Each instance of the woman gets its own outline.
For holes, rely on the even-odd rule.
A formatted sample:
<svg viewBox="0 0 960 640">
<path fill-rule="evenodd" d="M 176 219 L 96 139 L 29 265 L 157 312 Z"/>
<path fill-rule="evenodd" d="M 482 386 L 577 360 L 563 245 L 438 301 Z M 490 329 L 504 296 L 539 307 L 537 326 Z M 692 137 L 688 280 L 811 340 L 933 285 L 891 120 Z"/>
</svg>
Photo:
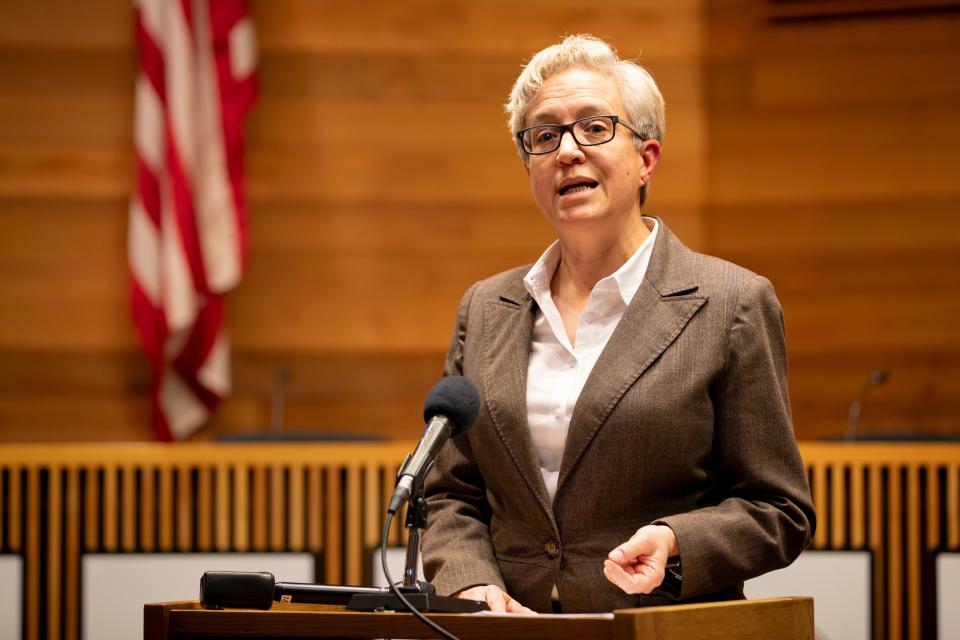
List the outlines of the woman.
<svg viewBox="0 0 960 640">
<path fill-rule="evenodd" d="M 517 268 L 472 285 L 461 301 L 444 372 L 471 378 L 482 394 L 481 412 L 471 431 L 446 445 L 427 481 L 428 528 L 424 538 L 425 573 L 441 593 L 482 600 L 498 611 L 600 611 L 676 601 L 742 598 L 742 581 L 792 562 L 809 541 L 815 523 L 809 492 L 791 426 L 781 310 L 769 282 L 735 265 L 689 251 L 660 220 L 640 214 L 648 185 L 659 158 L 663 131 L 663 100 L 651 76 L 639 66 L 619 59 L 607 43 L 588 36 L 573 36 L 534 55 L 514 85 L 507 108 L 535 201 L 559 236 L 534 265 Z"/>
</svg>

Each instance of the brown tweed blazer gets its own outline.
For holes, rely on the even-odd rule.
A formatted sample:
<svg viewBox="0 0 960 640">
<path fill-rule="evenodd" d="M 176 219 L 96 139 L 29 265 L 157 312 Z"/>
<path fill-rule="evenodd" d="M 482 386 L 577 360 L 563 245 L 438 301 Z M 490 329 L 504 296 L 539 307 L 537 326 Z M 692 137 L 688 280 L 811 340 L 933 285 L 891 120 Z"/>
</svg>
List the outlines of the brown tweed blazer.
<svg viewBox="0 0 960 640">
<path fill-rule="evenodd" d="M 688 250 L 662 222 L 646 276 L 587 380 L 572 415 L 554 501 L 548 499 L 526 420 L 526 374 L 536 305 L 521 283 L 529 267 L 516 268 L 473 285 L 462 298 L 444 373 L 465 375 L 478 387 L 482 399 L 479 417 L 468 433 L 446 443 L 427 479 L 428 523 L 423 546 L 425 575 L 443 595 L 477 584 L 496 584 L 531 609 L 549 612 L 551 587 L 556 583 L 564 612 L 599 611 L 672 602 L 666 595 L 630 596 L 605 579 L 601 565 L 607 553 L 647 523 L 670 525 L 677 537 L 682 561 L 682 600 L 742 598 L 742 581 L 790 563 L 810 541 L 815 521 L 804 470 L 792 431 L 782 313 L 770 282 L 745 269 Z"/>
</svg>

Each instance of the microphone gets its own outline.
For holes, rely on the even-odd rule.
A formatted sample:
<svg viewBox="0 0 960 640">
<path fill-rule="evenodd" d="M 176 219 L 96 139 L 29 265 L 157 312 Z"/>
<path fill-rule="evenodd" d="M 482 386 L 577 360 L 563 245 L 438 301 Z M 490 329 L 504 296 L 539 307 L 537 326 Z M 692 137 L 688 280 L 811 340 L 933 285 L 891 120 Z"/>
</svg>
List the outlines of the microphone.
<svg viewBox="0 0 960 640">
<path fill-rule="evenodd" d="M 848 414 L 848 428 L 845 439 L 853 442 L 856 438 L 856 431 L 864 400 L 871 389 L 885 384 L 888 378 L 888 374 L 886 370 L 879 369 L 872 372 L 862 388 L 858 396 L 850 406 Z"/>
<path fill-rule="evenodd" d="M 269 610 L 274 602 L 288 602 L 345 605 L 352 596 L 359 594 L 382 595 L 390 593 L 390 588 L 276 582 L 272 573 L 261 572 L 207 571 L 203 574 L 200 584 L 200 598 L 201 606 L 206 609 L 243 608 Z"/>
<path fill-rule="evenodd" d="M 398 482 L 388 507 L 388 513 L 395 514 L 410 497 L 415 483 L 421 480 L 444 444 L 449 438 L 465 433 L 474 422 L 479 411 L 480 398 L 477 389 L 469 380 L 461 376 L 447 376 L 437 382 L 429 393 L 424 406 L 424 419 L 427 424 L 425 431 L 413 454 L 409 456 L 400 472 Z"/>
</svg>

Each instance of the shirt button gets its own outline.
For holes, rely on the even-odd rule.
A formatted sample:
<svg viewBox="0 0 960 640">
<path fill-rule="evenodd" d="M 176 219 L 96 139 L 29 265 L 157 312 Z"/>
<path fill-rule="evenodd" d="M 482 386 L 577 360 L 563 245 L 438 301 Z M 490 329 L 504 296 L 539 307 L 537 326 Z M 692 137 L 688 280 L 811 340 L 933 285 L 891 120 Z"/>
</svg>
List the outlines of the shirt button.
<svg viewBox="0 0 960 640">
<path fill-rule="evenodd" d="M 593 322 L 595 319 L 595 314 L 591 312 L 589 312 L 584 315 L 584 319 L 588 322 Z"/>
<path fill-rule="evenodd" d="M 559 555 L 560 551 L 560 547 L 558 541 L 551 539 L 546 542 L 544 546 L 544 550 L 549 559 L 555 559 Z"/>
<path fill-rule="evenodd" d="M 563 408 L 559 407 L 558 407 L 553 410 L 553 414 L 556 419 L 560 419 L 563 416 L 564 412 Z"/>
</svg>

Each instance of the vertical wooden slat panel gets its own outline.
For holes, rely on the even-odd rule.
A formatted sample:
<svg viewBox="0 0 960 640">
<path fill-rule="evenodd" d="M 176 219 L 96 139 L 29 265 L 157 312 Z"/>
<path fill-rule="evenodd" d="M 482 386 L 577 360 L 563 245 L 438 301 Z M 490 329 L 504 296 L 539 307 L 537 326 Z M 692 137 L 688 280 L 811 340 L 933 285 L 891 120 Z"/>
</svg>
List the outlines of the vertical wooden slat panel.
<svg viewBox="0 0 960 640">
<path fill-rule="evenodd" d="M 249 550 L 251 537 L 250 532 L 250 523 L 249 472 L 249 466 L 245 463 L 238 463 L 232 468 L 233 478 L 233 545 L 236 551 L 243 552 Z"/>
<path fill-rule="evenodd" d="M 865 543 L 864 527 L 865 509 L 865 502 L 863 476 L 864 466 L 859 462 L 852 465 L 851 472 L 850 506 L 851 510 L 851 526 L 850 530 L 851 542 L 851 547 L 855 549 L 860 549 L 864 547 Z"/>
<path fill-rule="evenodd" d="M 889 469 L 888 488 L 888 516 L 887 520 L 888 542 L 887 552 L 888 578 L 888 620 L 891 639 L 900 638 L 903 618 L 902 604 L 900 598 L 903 578 L 902 563 L 904 559 L 901 552 L 902 536 L 901 514 L 902 504 L 902 496 L 900 472 L 901 468 L 898 464 L 892 464 Z"/>
<path fill-rule="evenodd" d="M 908 613 L 908 621 L 909 637 L 919 640 L 921 631 L 921 605 L 920 601 L 921 591 L 921 560 L 920 520 L 921 516 L 919 468 L 917 464 L 910 464 L 907 469 L 907 492 L 905 508 L 907 519 L 907 555 L 905 559 L 907 565 Z"/>
<path fill-rule="evenodd" d="M 156 526 L 156 502 L 155 469 L 151 466 L 147 465 L 141 468 L 140 501 L 140 540 L 141 548 L 146 552 L 151 552 L 155 550 L 156 540 L 155 530 Z"/>
<path fill-rule="evenodd" d="M 6 531 L 2 525 L 2 520 L 5 509 L 5 504 L 7 504 L 8 495 L 7 492 L 7 486 L 3 481 L 3 471 L 10 468 L 0 460 L 0 549 L 3 549 Z M 12 467 L 9 472 L 12 474 Z"/>
<path fill-rule="evenodd" d="M 86 468 L 84 496 L 85 524 L 85 542 L 84 547 L 86 551 L 91 552 L 96 551 L 101 545 L 100 534 L 100 484 L 98 474 L 98 466 L 91 465 Z"/>
<path fill-rule="evenodd" d="M 280 464 L 273 464 L 270 469 L 270 548 L 274 551 L 284 551 L 285 543 L 286 524 L 285 517 L 285 507 L 286 503 L 285 496 L 284 467 Z"/>
<path fill-rule="evenodd" d="M 22 537 L 21 532 L 21 526 L 23 522 L 22 515 L 22 504 L 21 493 L 22 489 L 21 478 L 21 468 L 15 465 L 11 465 L 9 469 L 8 478 L 8 498 L 9 510 L 8 531 L 8 540 L 11 551 L 17 552 L 21 550 Z"/>
<path fill-rule="evenodd" d="M 208 465 L 201 465 L 198 470 L 197 507 L 196 523 L 197 533 L 197 550 L 206 552 L 211 550 L 213 545 L 212 524 L 213 510 L 212 487 L 212 471 Z"/>
<path fill-rule="evenodd" d="M 122 549 L 127 552 L 133 552 L 136 548 L 136 475 L 133 463 L 123 464 L 121 489 L 122 493 L 122 519 L 121 542 Z"/>
<path fill-rule="evenodd" d="M 192 550 L 193 542 L 193 532 L 195 524 L 193 514 L 193 501 L 192 468 L 185 463 L 175 467 L 177 486 L 177 550 L 186 551 Z"/>
<path fill-rule="evenodd" d="M 304 474 L 303 465 L 299 463 L 292 463 L 289 469 L 289 481 L 287 510 L 288 514 L 288 527 L 289 549 L 293 551 L 301 551 L 304 547 L 304 531 L 305 513 L 304 492 Z"/>
<path fill-rule="evenodd" d="M 884 494 L 882 471 L 883 467 L 877 463 L 870 463 L 869 468 L 870 505 L 869 514 L 869 547 L 872 552 L 874 566 L 873 577 L 873 619 L 874 637 L 879 639 L 886 637 L 884 632 L 886 628 L 886 609 L 883 605 L 884 594 L 883 590 L 884 580 L 885 562 L 883 542 L 883 531 L 882 506 Z"/>
<path fill-rule="evenodd" d="M 813 465 L 812 497 L 816 513 L 829 517 L 827 510 L 827 474 L 826 463 L 817 460 Z M 827 544 L 828 540 L 827 536 L 828 530 L 827 522 L 823 522 L 818 526 L 814 535 L 813 546 L 818 549 L 824 548 Z"/>
<path fill-rule="evenodd" d="M 64 639 L 69 640 L 76 640 L 79 633 L 80 615 L 80 472 L 74 465 L 67 470 L 67 483 L 66 512 L 67 522 L 64 532 L 66 539 L 66 553 L 63 563 L 64 600 L 63 605 L 63 613 Z"/>
<path fill-rule="evenodd" d="M 926 514 L 927 518 L 926 533 L 926 549 L 930 550 L 935 548 L 939 545 L 940 539 L 940 512 L 939 508 L 940 500 L 940 489 L 938 479 L 938 465 L 934 464 L 929 464 L 926 469 Z"/>
<path fill-rule="evenodd" d="M 341 517 L 342 499 L 342 485 L 339 465 L 331 464 L 326 468 L 326 494 L 324 515 L 325 523 L 325 581 L 330 584 L 342 584 L 342 521 Z"/>
<path fill-rule="evenodd" d="M 228 551 L 230 546 L 230 481 L 229 467 L 222 462 L 217 464 L 215 476 L 216 512 L 215 523 L 216 523 L 215 546 L 217 551 L 222 552 Z"/>
<path fill-rule="evenodd" d="M 396 475 L 398 467 L 394 467 L 388 463 L 385 468 L 382 483 L 382 493 L 381 512 L 383 518 L 386 518 L 386 511 L 396 483 Z M 392 546 L 399 544 L 400 534 L 400 529 L 397 525 L 398 520 L 400 520 L 399 516 L 395 516 L 388 536 L 388 544 Z M 381 530 L 385 524 L 381 522 L 380 526 Z"/>
<path fill-rule="evenodd" d="M 44 605 L 47 615 L 47 637 L 52 638 L 58 638 L 62 637 L 61 630 L 62 548 L 62 469 L 57 465 L 49 465 L 48 470 L 48 477 L 46 501 L 47 511 L 46 594 Z"/>
<path fill-rule="evenodd" d="M 364 510 L 364 533 L 363 537 L 365 553 L 377 547 L 380 541 L 381 533 L 381 518 L 382 506 L 379 476 L 380 464 L 368 462 L 364 466 L 364 492 L 363 496 Z"/>
<path fill-rule="evenodd" d="M 258 464 L 253 467 L 253 484 L 252 515 L 253 529 L 252 534 L 252 548 L 257 551 L 266 551 L 267 545 L 267 471 L 262 465 Z"/>
<path fill-rule="evenodd" d="M 119 524 L 118 505 L 117 468 L 113 463 L 104 464 L 103 473 L 103 498 L 102 537 L 104 550 L 108 552 L 115 552 L 118 548 L 118 534 Z"/>
<path fill-rule="evenodd" d="M 77 466 L 72 466 L 68 468 L 66 488 L 66 510 L 64 574 L 64 639 L 69 640 L 77 640 L 79 629 L 79 573 L 80 551 L 80 475 Z"/>
<path fill-rule="evenodd" d="M 832 464 L 831 507 L 831 528 L 830 543 L 832 548 L 839 549 L 846 547 L 846 526 L 847 502 L 846 498 L 847 484 L 845 476 L 845 467 L 841 462 Z"/>
<path fill-rule="evenodd" d="M 346 543 L 345 551 L 346 559 L 346 583 L 355 585 L 361 584 L 363 579 L 362 572 L 363 561 L 361 540 L 362 510 L 360 491 L 361 485 L 361 467 L 355 463 L 350 463 L 346 469 L 347 475 L 346 498 L 346 525 L 345 529 Z"/>
<path fill-rule="evenodd" d="M 159 513 L 158 517 L 159 547 L 160 551 L 172 551 L 174 544 L 174 510 L 173 487 L 173 466 L 168 463 L 162 463 L 159 469 Z"/>
<path fill-rule="evenodd" d="M 307 471 L 307 541 L 308 549 L 314 553 L 319 553 L 323 549 L 322 530 L 322 511 L 324 504 L 322 493 L 322 478 L 321 467 L 317 465 L 310 465 Z"/>
<path fill-rule="evenodd" d="M 39 636 L 40 606 L 40 538 L 41 534 L 40 517 L 40 493 L 39 470 L 35 465 L 27 466 L 26 529 L 25 557 L 26 571 L 26 584 L 25 603 L 26 613 L 25 628 L 27 640 L 37 640 Z"/>
<path fill-rule="evenodd" d="M 953 463 L 948 467 L 947 480 L 947 530 L 948 544 L 951 549 L 955 549 L 960 546 L 960 464 Z"/>
</svg>

